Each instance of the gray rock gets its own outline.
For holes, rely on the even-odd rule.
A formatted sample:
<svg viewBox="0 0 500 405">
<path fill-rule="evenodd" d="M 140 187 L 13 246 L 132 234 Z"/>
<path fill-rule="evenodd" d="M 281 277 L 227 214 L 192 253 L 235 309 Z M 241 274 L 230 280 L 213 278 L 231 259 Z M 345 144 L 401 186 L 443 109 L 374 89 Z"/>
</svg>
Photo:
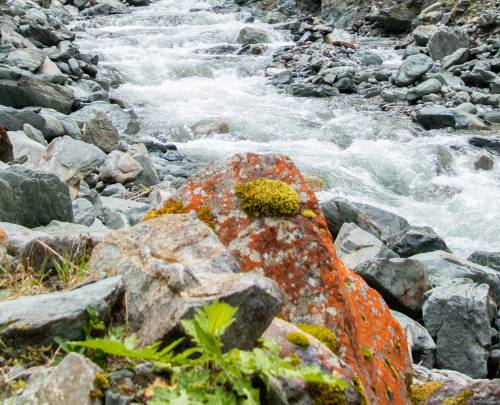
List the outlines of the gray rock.
<svg viewBox="0 0 500 405">
<path fill-rule="evenodd" d="M 52 108 L 67 115 L 70 111 L 73 103 L 73 93 L 69 88 L 41 80 L 35 77 L 24 76 L 16 80 L 0 80 L 0 104 L 16 108 L 21 108 L 31 106 L 43 107 L 48 108 Z"/>
<path fill-rule="evenodd" d="M 205 136 L 213 134 L 225 134 L 229 133 L 229 125 L 225 122 L 213 120 L 203 120 L 191 125 L 191 129 L 196 136 Z"/>
<path fill-rule="evenodd" d="M 419 84 L 412 90 L 418 98 L 420 98 L 426 95 L 431 94 L 436 94 L 440 93 L 442 85 L 440 81 L 437 79 L 433 78 L 425 81 Z"/>
<path fill-rule="evenodd" d="M 96 372 L 103 372 L 97 365 L 82 355 L 75 353 L 69 353 L 55 368 L 51 369 L 45 368 L 41 368 L 37 370 L 31 375 L 27 385 L 21 392 L 19 396 L 9 399 L 9 404 L 17 405 L 28 404 L 40 404 L 63 405 L 71 404 L 92 405 L 96 405 L 101 404 L 101 399 L 94 397 L 90 394 L 101 388 L 96 382 Z"/>
<path fill-rule="evenodd" d="M 196 307 L 217 299 L 239 307 L 235 322 L 224 335 L 225 348 L 238 347 L 250 348 L 271 322 L 280 307 L 281 295 L 277 286 L 273 281 L 255 274 L 239 272 L 237 262 L 208 227 L 198 220 L 185 214 L 181 215 L 165 215 L 145 221 L 133 227 L 113 232 L 94 249 L 89 265 L 90 270 L 96 273 L 105 272 L 109 275 L 118 274 L 122 275 L 126 289 L 130 327 L 137 332 L 144 345 L 182 333 L 179 320 L 191 317 Z"/>
<path fill-rule="evenodd" d="M 126 183 L 132 181 L 134 181 L 143 170 L 139 163 L 128 154 L 115 150 L 108 155 L 100 172 L 99 179 L 108 183 Z"/>
<path fill-rule="evenodd" d="M 474 169 L 477 170 L 486 170 L 484 171 L 492 170 L 494 166 L 495 161 L 493 155 L 490 153 L 485 151 L 481 153 L 475 158 L 474 165 Z"/>
<path fill-rule="evenodd" d="M 469 282 L 464 284 L 441 286 L 430 291 L 428 298 L 423 306 L 423 317 L 425 326 L 429 332 L 436 340 L 436 367 L 446 368 L 458 371 L 475 378 L 483 378 L 487 376 L 488 372 L 487 368 L 488 350 L 492 340 L 492 331 L 491 324 L 496 313 L 497 306 L 489 294 L 490 290 L 489 286 L 485 284 L 477 284 Z"/>
<path fill-rule="evenodd" d="M 238 43 L 243 44 L 250 44 L 269 43 L 270 39 L 268 33 L 261 29 L 250 27 L 244 27 L 239 33 L 237 40 Z"/>
<path fill-rule="evenodd" d="M 8 238 L 8 248 L 9 252 L 15 256 L 21 252 L 28 243 L 33 240 L 37 238 L 49 236 L 44 232 L 29 229 L 23 226 L 11 223 L 4 222 L 0 222 L 0 227 L 6 234 Z"/>
<path fill-rule="evenodd" d="M 44 61 L 46 57 L 42 52 L 37 49 L 27 48 L 29 49 L 22 49 L 11 52 L 6 58 L 6 62 L 11 65 L 27 70 L 34 72 L 41 66 Z"/>
<path fill-rule="evenodd" d="M 127 190 L 126 189 L 123 185 L 119 183 L 115 183 L 107 186 L 105 188 L 101 193 L 101 195 L 106 197 L 110 197 L 114 196 L 120 198 L 124 198 L 125 195 Z"/>
<path fill-rule="evenodd" d="M 434 25 L 419 25 L 413 30 L 412 34 L 417 46 L 427 46 L 430 37 L 432 33 L 436 30 L 436 26 Z"/>
<path fill-rule="evenodd" d="M 444 57 L 441 64 L 444 69 L 448 69 L 453 66 L 462 64 L 468 61 L 471 56 L 470 52 L 468 48 L 459 48 L 451 54 L 447 56 Z"/>
<path fill-rule="evenodd" d="M 484 266 L 500 272 L 500 252 L 490 252 L 476 251 L 470 255 L 467 259 L 470 262 Z"/>
<path fill-rule="evenodd" d="M 35 128 L 39 130 L 43 130 L 45 124 L 44 119 L 34 112 L 28 109 L 18 110 L 10 107 L 0 106 L 0 126 L 8 130 L 12 131 L 16 131 L 23 130 L 23 126 L 26 124 L 32 125 Z"/>
<path fill-rule="evenodd" d="M 14 166 L 0 172 L 0 221 L 18 224 L 29 227 L 34 227 L 48 224 L 53 219 L 72 222 L 72 210 L 68 187 L 55 176 L 50 174 L 33 171 L 20 166 Z"/>
<path fill-rule="evenodd" d="M 91 16 L 107 15 L 118 14 L 124 13 L 127 9 L 127 5 L 123 4 L 117 0 L 96 0 L 97 5 L 87 8 L 81 12 L 82 15 Z"/>
<path fill-rule="evenodd" d="M 413 367 L 413 384 L 422 385 L 432 382 L 438 382 L 441 384 L 440 388 L 433 393 L 427 403 L 430 405 L 438 405 L 443 404 L 448 400 L 456 398 L 464 393 L 469 393 L 473 394 L 467 400 L 467 405 L 484 405 L 495 404 L 500 396 L 500 385 L 497 380 L 481 379 L 473 379 L 456 371 L 448 370 L 428 369 L 422 366 L 415 364 Z"/>
<path fill-rule="evenodd" d="M 50 142 L 55 138 L 67 135 L 74 139 L 79 140 L 81 139 L 81 131 L 76 121 L 72 119 L 73 118 L 52 109 L 40 109 L 39 115 L 45 120 L 44 127 L 40 129 L 43 133 L 46 140 Z"/>
<path fill-rule="evenodd" d="M 361 53 L 360 58 L 361 62 L 366 65 L 373 65 L 378 66 L 383 64 L 383 60 L 381 56 L 373 52 L 369 51 L 365 51 Z"/>
<path fill-rule="evenodd" d="M 433 60 L 440 60 L 456 51 L 457 49 L 469 47 L 469 36 L 466 30 L 462 28 L 456 27 L 439 26 L 430 36 L 428 45 L 430 54 Z"/>
<path fill-rule="evenodd" d="M 369 233 L 360 228 L 356 225 L 351 223 L 344 223 L 341 228 L 335 241 L 336 254 L 342 261 L 347 268 L 352 269 L 364 261 L 377 258 L 394 258 L 398 256 L 379 240 Z"/>
<path fill-rule="evenodd" d="M 386 1 L 377 5 L 373 5 L 371 13 L 369 17 L 370 18 L 376 21 L 387 31 L 397 33 L 403 32 L 409 30 L 413 21 L 417 15 L 417 9 L 409 6 L 406 2 L 400 2 Z"/>
<path fill-rule="evenodd" d="M 290 92 L 293 96 L 302 97 L 315 97 L 319 98 L 326 97 L 330 97 L 338 94 L 340 89 L 327 85 L 317 85 L 310 83 L 294 83 L 288 86 Z"/>
<path fill-rule="evenodd" d="M 95 111 L 89 116 L 88 116 L 86 121 L 82 123 L 82 140 L 95 145 L 105 152 L 108 153 L 121 148 L 119 135 L 116 129 L 108 118 L 106 114 L 100 111 Z"/>
<path fill-rule="evenodd" d="M 400 256 L 406 257 L 413 254 L 431 251 L 438 249 L 447 250 L 446 245 L 442 239 L 437 236 L 431 228 L 411 226 L 405 219 L 399 216 L 375 207 L 366 204 L 356 203 L 343 198 L 334 198 L 322 203 L 321 207 L 328 223 L 329 228 L 333 235 L 337 236 L 343 223 L 354 223 L 362 229 L 370 233 L 383 242 L 393 251 Z"/>
<path fill-rule="evenodd" d="M 146 186 L 152 186 L 158 184 L 160 180 L 158 172 L 155 167 L 144 144 L 134 144 L 129 147 L 128 153 L 133 159 L 137 161 L 142 168 L 141 172 L 136 179 L 135 182 Z"/>
<path fill-rule="evenodd" d="M 8 301 L 0 302 L 0 324 L 8 326 L 0 331 L 0 336 L 10 347 L 19 348 L 31 345 L 50 345 L 55 343 L 54 338 L 58 337 L 70 340 L 83 340 L 83 328 L 88 322 L 87 308 L 92 308 L 96 310 L 100 319 L 110 319 L 114 315 L 123 293 L 123 285 L 120 277 L 112 277 L 73 290 L 32 296 L 25 296 Z"/>
<path fill-rule="evenodd" d="M 426 277 L 430 285 L 435 286 L 450 284 L 457 279 L 467 279 L 479 284 L 486 284 L 490 286 L 492 296 L 500 300 L 500 273 L 489 268 L 478 265 L 456 256 L 447 252 L 439 251 L 434 252 L 424 253 L 412 256 L 410 259 L 417 260 L 425 266 L 426 270 Z"/>
<path fill-rule="evenodd" d="M 421 364 L 425 367 L 432 368 L 434 364 L 434 353 L 436 349 L 436 344 L 427 330 L 420 324 L 402 313 L 391 310 L 391 313 L 395 319 L 399 322 L 401 326 L 407 335 L 409 347 L 412 354 L 413 363 L 417 364 Z"/>
<path fill-rule="evenodd" d="M 433 60 L 426 55 L 422 54 L 418 54 L 409 56 L 401 65 L 394 79 L 394 84 L 401 87 L 407 86 L 413 83 L 428 72 L 433 66 Z"/>
<path fill-rule="evenodd" d="M 91 226 L 94 222 L 96 218 L 96 211 L 92 203 L 88 200 L 84 198 L 76 198 L 72 203 L 74 221 L 75 223 L 87 226 Z"/>
<path fill-rule="evenodd" d="M 46 151 L 46 147 L 38 142 L 35 141 L 30 138 L 22 131 L 11 131 L 7 133 L 12 146 L 13 154 L 14 159 L 20 161 L 26 158 L 25 165 L 31 167 L 32 167 L 38 163 Z"/>
<path fill-rule="evenodd" d="M 66 79 L 66 78 L 58 67 L 49 57 L 45 57 L 44 61 L 43 62 L 39 67 L 37 72 L 36 73 L 38 74 L 50 76 L 55 76 L 59 78 L 63 81 L 67 80 Z"/>
<path fill-rule="evenodd" d="M 23 127 L 23 132 L 32 140 L 39 143 L 44 146 L 48 145 L 46 140 L 45 139 L 44 140 L 43 133 L 29 124 L 24 124 Z"/>
<path fill-rule="evenodd" d="M 426 268 L 421 262 L 411 259 L 406 259 L 395 258 L 391 259 L 374 259 L 365 261 L 356 266 L 353 270 L 364 279 L 367 283 L 371 287 L 380 292 L 387 304 L 392 308 L 413 317 L 418 315 L 424 297 L 424 293 L 432 288 L 426 278 Z"/>
<path fill-rule="evenodd" d="M 468 127 L 469 123 L 467 118 L 465 115 L 453 110 L 440 105 L 432 105 L 430 106 L 425 106 L 417 112 L 416 121 L 426 129 L 436 129 L 450 127 L 454 129 L 463 129 Z"/>
</svg>

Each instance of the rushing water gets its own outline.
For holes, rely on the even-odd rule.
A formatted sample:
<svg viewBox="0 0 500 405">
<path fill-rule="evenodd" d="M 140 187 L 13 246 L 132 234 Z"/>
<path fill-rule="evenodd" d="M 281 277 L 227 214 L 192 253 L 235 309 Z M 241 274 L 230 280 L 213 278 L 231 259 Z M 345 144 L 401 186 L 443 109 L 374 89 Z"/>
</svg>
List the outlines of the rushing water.
<svg viewBox="0 0 500 405">
<path fill-rule="evenodd" d="M 415 225 L 431 225 L 446 241 L 452 249 L 465 255 L 475 250 L 500 250 L 500 163 L 490 172 L 473 171 L 473 160 L 479 151 L 467 146 L 468 134 L 445 131 L 424 132 L 415 130 L 409 119 L 401 115 L 383 113 L 367 101 L 351 96 L 343 96 L 330 99 L 311 99 L 291 97 L 266 84 L 264 69 L 271 60 L 272 49 L 289 43 L 285 32 L 273 31 L 271 26 L 257 22 L 253 24 L 270 32 L 273 42 L 264 56 L 217 54 L 213 47 L 235 44 L 238 33 L 246 25 L 241 13 L 216 13 L 210 10 L 224 0 L 197 1 L 193 0 L 161 0 L 148 7 L 134 9 L 131 14 L 99 18 L 94 26 L 80 35 L 79 43 L 83 51 L 96 52 L 101 55 L 101 64 L 115 66 L 125 75 L 127 82 L 113 93 L 131 104 L 141 119 L 142 134 L 172 133 L 171 128 L 188 127 L 202 119 L 219 119 L 230 124 L 230 133 L 198 139 L 178 139 L 177 145 L 181 153 L 189 155 L 196 161 L 208 161 L 247 151 L 284 153 L 290 156 L 305 173 L 326 178 L 327 190 L 319 194 L 320 199 L 336 194 L 372 204 L 402 215 Z M 388 68 L 398 68 L 399 58 L 386 43 L 360 40 L 363 45 L 377 48 Z M 450 171 L 438 170 L 440 161 L 450 159 L 438 151 L 444 149 L 451 152 L 452 159 Z"/>
</svg>

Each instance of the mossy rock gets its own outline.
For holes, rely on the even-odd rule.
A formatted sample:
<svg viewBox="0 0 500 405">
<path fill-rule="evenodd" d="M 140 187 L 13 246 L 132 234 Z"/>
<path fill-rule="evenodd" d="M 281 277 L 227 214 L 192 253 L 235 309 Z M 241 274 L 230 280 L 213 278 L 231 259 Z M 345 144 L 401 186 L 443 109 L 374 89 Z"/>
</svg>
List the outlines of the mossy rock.
<svg viewBox="0 0 500 405">
<path fill-rule="evenodd" d="M 308 347 L 310 344 L 309 340 L 306 335 L 296 332 L 292 332 L 294 333 L 289 333 L 287 336 L 287 340 L 293 344 L 297 346 L 304 347 Z"/>
<path fill-rule="evenodd" d="M 301 323 L 296 326 L 315 338 L 325 345 L 329 349 L 333 352 L 335 352 L 337 347 L 337 338 L 335 334 L 327 328 L 323 326 L 318 325 Z"/>
<path fill-rule="evenodd" d="M 431 381 L 425 384 L 415 384 L 411 385 L 410 392 L 410 398 L 413 405 L 421 405 L 426 403 L 431 397 L 434 393 L 442 387 L 442 383 L 435 381 Z"/>
<path fill-rule="evenodd" d="M 247 215 L 257 217 L 264 217 L 268 216 L 275 217 L 288 217 L 296 215 L 299 209 L 300 201 L 299 195 L 290 185 L 278 180 L 263 178 L 259 178 L 240 185 L 236 186 L 235 191 L 239 198 L 241 207 Z"/>
</svg>

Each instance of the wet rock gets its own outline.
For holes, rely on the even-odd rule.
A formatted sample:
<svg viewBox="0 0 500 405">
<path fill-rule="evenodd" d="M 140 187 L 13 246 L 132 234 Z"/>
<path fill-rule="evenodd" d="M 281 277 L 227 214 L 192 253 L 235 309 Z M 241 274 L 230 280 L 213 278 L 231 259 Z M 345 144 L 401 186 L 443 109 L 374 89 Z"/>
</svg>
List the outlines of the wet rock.
<svg viewBox="0 0 500 405">
<path fill-rule="evenodd" d="M 356 203 L 343 198 L 335 198 L 321 203 L 321 208 L 328 222 L 328 227 L 334 236 L 338 235 L 342 224 L 346 222 L 355 224 L 364 230 L 370 233 L 383 242 L 398 255 L 404 257 L 414 254 L 417 252 L 421 253 L 441 249 L 448 250 L 445 243 L 430 227 L 418 227 L 412 226 L 402 217 L 372 206 L 366 204 Z"/>
<path fill-rule="evenodd" d="M 339 89 L 331 86 L 323 85 L 317 85 L 310 83 L 294 83 L 289 86 L 289 91 L 293 96 L 302 97 L 315 97 L 319 98 L 326 97 L 330 97 L 335 95 L 339 93 Z"/>
<path fill-rule="evenodd" d="M 390 32 L 399 33 L 409 30 L 413 21 L 417 15 L 416 9 L 408 6 L 405 2 L 383 2 L 379 9 L 375 4 L 371 13 L 370 18 L 376 21 L 386 30 Z"/>
<path fill-rule="evenodd" d="M 119 183 L 115 183 L 107 186 L 105 188 L 101 193 L 102 196 L 109 197 L 114 196 L 119 198 L 123 198 L 125 195 L 127 190 L 126 189 L 123 185 Z"/>
<path fill-rule="evenodd" d="M 244 27 L 239 33 L 237 40 L 238 43 L 243 44 L 250 44 L 269 43 L 270 39 L 267 32 L 263 30 L 251 27 Z"/>
<path fill-rule="evenodd" d="M 192 316 L 195 308 L 218 298 L 240 308 L 235 323 L 231 326 L 224 338 L 229 347 L 251 347 L 269 324 L 280 307 L 280 293 L 275 283 L 256 274 L 240 274 L 236 261 L 207 226 L 200 221 L 184 215 L 165 215 L 148 220 L 128 229 L 113 232 L 94 250 L 89 265 L 91 270 L 96 273 L 105 272 L 109 275 L 118 274 L 122 275 L 126 289 L 130 325 L 146 344 L 165 339 L 175 333 L 181 333 L 179 323 L 181 319 Z M 248 328 L 250 322 L 254 327 Z"/>
<path fill-rule="evenodd" d="M 52 219 L 71 222 L 72 218 L 71 202 L 67 185 L 63 183 L 54 175 L 38 172 L 19 166 L 14 166 L 0 172 L 0 221 L 13 223 L 29 227 L 34 227 L 48 224 Z"/>
<path fill-rule="evenodd" d="M 83 340 L 83 327 L 88 323 L 88 307 L 96 310 L 100 318 L 105 320 L 117 315 L 116 311 L 123 293 L 123 285 L 120 277 L 112 277 L 73 290 L 32 296 L 25 296 L 8 301 L 0 302 L 0 323 L 9 325 L 0 332 L 0 336 L 10 347 L 19 348 L 31 345 L 50 345 L 55 343 L 54 338 L 58 337 L 70 340 Z"/>
<path fill-rule="evenodd" d="M 442 86 L 441 82 L 438 80 L 433 78 L 425 81 L 417 85 L 412 91 L 416 96 L 416 97 L 420 98 L 426 95 L 432 94 L 436 94 L 440 93 Z"/>
<path fill-rule="evenodd" d="M 492 332 L 491 325 L 497 310 L 497 306 L 490 295 L 490 287 L 485 284 L 466 283 L 464 284 L 441 286 L 430 291 L 428 298 L 423 306 L 423 316 L 425 327 L 436 340 L 436 367 L 446 368 L 458 371 L 475 378 L 483 378 L 487 376 L 488 372 L 487 368 L 488 350 L 492 340 Z"/>
<path fill-rule="evenodd" d="M 500 154 L 500 140 L 477 137 L 474 137 L 469 140 L 469 144 L 476 147 L 483 148 L 489 150 L 498 154 Z"/>
<path fill-rule="evenodd" d="M 106 15 L 119 14 L 124 13 L 127 9 L 127 5 L 123 4 L 117 0 L 96 0 L 95 5 L 86 9 L 82 11 L 81 15 L 93 16 Z"/>
<path fill-rule="evenodd" d="M 483 405 L 496 403 L 500 394 L 500 385 L 497 380 L 473 379 L 468 376 L 452 370 L 442 370 L 434 369 L 430 370 L 422 366 L 414 364 L 413 382 L 417 387 L 432 382 L 438 382 L 438 389 L 431 394 L 427 403 L 430 405 L 439 405 L 451 400 L 458 401 L 465 396 L 468 405 Z"/>
<path fill-rule="evenodd" d="M 368 65 L 373 65 L 378 66 L 383 64 L 383 60 L 381 56 L 373 52 L 367 51 L 361 53 L 360 59 L 363 64 Z"/>
<path fill-rule="evenodd" d="M 467 279 L 479 284 L 485 284 L 489 285 L 491 289 L 491 293 L 496 299 L 500 299 L 500 273 L 488 268 L 473 263 L 447 252 L 439 251 L 424 253 L 412 256 L 410 259 L 417 260 L 425 266 L 426 270 L 426 274 L 429 284 L 436 286 L 449 284 L 458 279 Z"/>
<path fill-rule="evenodd" d="M 434 25 L 420 25 L 416 27 L 412 33 L 414 39 L 417 46 L 427 46 L 430 37 L 432 33 L 436 30 L 436 26 Z"/>
<path fill-rule="evenodd" d="M 497 271 L 500 271 L 500 252 L 488 252 L 478 251 L 471 254 L 467 259 L 470 262 L 478 264 L 482 266 L 485 266 Z"/>
<path fill-rule="evenodd" d="M 436 344 L 427 330 L 420 324 L 402 313 L 391 310 L 391 313 L 395 319 L 399 322 L 406 333 L 411 351 L 414 364 L 420 364 L 430 369 L 434 364 L 434 355 L 436 348 Z"/>
<path fill-rule="evenodd" d="M 367 260 L 378 258 L 394 258 L 398 255 L 390 250 L 385 244 L 369 233 L 360 228 L 356 225 L 351 223 L 344 223 L 341 228 L 335 241 L 335 247 L 337 256 L 341 259 L 345 266 L 350 269 L 354 269 L 359 264 Z"/>
<path fill-rule="evenodd" d="M 177 149 L 176 145 L 151 137 L 143 137 L 139 139 L 140 143 L 144 144 L 149 151 L 154 151 L 167 152 L 171 150 L 177 150 Z"/>
<path fill-rule="evenodd" d="M 425 106 L 417 112 L 416 121 L 426 129 L 436 129 L 450 127 L 454 129 L 462 129 L 467 128 L 469 124 L 466 116 L 456 111 L 440 105 L 433 105 L 429 106 Z"/>
<path fill-rule="evenodd" d="M 410 55 L 401 65 L 394 79 L 394 84 L 401 87 L 407 86 L 415 82 L 432 68 L 433 64 L 433 60 L 424 54 Z"/>
<path fill-rule="evenodd" d="M 417 316 L 424 298 L 424 293 L 432 288 L 426 277 L 426 269 L 424 265 L 416 260 L 408 259 L 393 258 L 391 259 L 375 259 L 364 261 L 353 269 L 359 275 L 373 288 L 381 293 L 385 300 L 391 307 L 412 317 Z"/>
<path fill-rule="evenodd" d="M 18 404 L 26 404 L 30 403 L 58 405 L 74 404 L 89 405 L 97 405 L 101 403 L 101 399 L 91 396 L 100 388 L 96 382 L 96 372 L 102 372 L 102 370 L 94 363 L 82 355 L 75 353 L 70 353 L 53 369 L 45 368 L 41 368 L 37 370 L 31 375 L 27 385 L 17 397 L 10 398 L 9 403 Z"/>
<path fill-rule="evenodd" d="M 469 36 L 466 30 L 462 28 L 456 27 L 439 26 L 430 36 L 428 45 L 430 54 L 433 60 L 440 60 L 456 51 L 457 49 L 469 47 Z"/>
<path fill-rule="evenodd" d="M 213 134 L 225 134 L 229 133 L 229 126 L 227 123 L 220 121 L 207 120 L 203 120 L 194 124 L 191 128 L 195 136 L 205 136 Z"/>
<path fill-rule="evenodd" d="M 221 240 L 235 256 L 244 272 L 257 271 L 275 280 L 286 294 L 285 306 L 282 316 L 294 322 L 307 322 L 326 326 L 336 333 L 340 356 L 346 365 L 344 375 L 357 374 L 365 386 L 373 386 L 382 393 L 389 384 L 396 402 L 406 397 L 403 379 L 410 362 L 406 347 L 406 340 L 399 326 L 378 294 L 372 290 L 356 275 L 345 268 L 335 254 L 335 249 L 314 193 L 294 164 L 286 156 L 250 154 L 236 155 L 224 162 L 215 163 L 193 176 L 170 198 L 182 201 L 188 209 L 199 209 L 205 206 L 210 210 L 216 232 Z M 246 215 L 235 192 L 236 186 L 261 177 L 280 180 L 295 188 L 300 198 L 300 210 L 307 209 L 315 213 L 314 218 L 297 215 L 286 217 L 255 217 Z M 399 372 L 393 377 L 383 358 L 375 355 L 371 363 L 367 363 L 360 352 L 361 347 L 368 347 L 375 353 L 384 353 Z M 381 403 L 389 403 L 367 390 L 368 399 Z M 394 347 L 388 350 L 387 344 Z"/>
<path fill-rule="evenodd" d="M 82 127 L 82 140 L 88 143 L 95 145 L 104 152 L 109 153 L 114 150 L 121 149 L 120 138 L 118 132 L 106 115 L 106 114 L 101 111 L 97 110 L 84 117 L 80 115 L 77 116 L 78 112 L 73 114 L 72 117 L 78 121 Z"/>
<path fill-rule="evenodd" d="M 160 182 L 159 175 L 152 161 L 146 148 L 143 144 L 134 144 L 129 147 L 128 153 L 133 159 L 137 161 L 142 168 L 141 172 L 136 179 L 136 183 L 141 184 L 148 186 L 154 186 Z"/>
<path fill-rule="evenodd" d="M 474 162 L 474 169 L 477 170 L 492 170 L 494 165 L 494 158 L 491 153 L 485 152 L 483 152 L 477 156 Z"/>
<path fill-rule="evenodd" d="M 99 179 L 108 183 L 126 183 L 135 180 L 142 171 L 143 170 L 139 163 L 126 153 L 115 150 L 108 155 L 100 172 Z"/>
</svg>

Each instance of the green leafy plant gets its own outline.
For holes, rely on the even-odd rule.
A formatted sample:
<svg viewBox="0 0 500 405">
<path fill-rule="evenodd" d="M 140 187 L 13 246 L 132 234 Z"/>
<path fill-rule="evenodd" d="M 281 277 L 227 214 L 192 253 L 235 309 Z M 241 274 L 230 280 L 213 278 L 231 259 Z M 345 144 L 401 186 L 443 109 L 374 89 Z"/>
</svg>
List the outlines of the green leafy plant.
<svg viewBox="0 0 500 405">
<path fill-rule="evenodd" d="M 99 352 L 114 356 L 125 357 L 131 361 L 142 360 L 151 362 L 158 368 L 169 373 L 169 386 L 154 388 L 154 396 L 149 405 L 180 404 L 226 404 L 245 405 L 260 404 L 261 391 L 255 381 L 259 381 L 269 390 L 271 379 L 278 377 L 301 378 L 310 383 L 318 383 L 338 386 L 339 391 L 348 387 L 345 382 L 331 375 L 324 373 L 316 366 L 303 366 L 293 358 L 280 358 L 280 346 L 270 340 L 261 340 L 261 346 L 248 351 L 234 349 L 223 351 L 222 336 L 234 321 L 234 317 L 238 309 L 216 301 L 197 310 L 193 319 L 182 321 L 182 325 L 194 346 L 179 352 L 175 350 L 184 339 L 179 339 L 162 348 L 160 343 L 138 348 L 136 340 L 129 338 L 123 341 L 106 338 L 93 339 L 81 342 L 71 342 L 71 346 Z"/>
</svg>

